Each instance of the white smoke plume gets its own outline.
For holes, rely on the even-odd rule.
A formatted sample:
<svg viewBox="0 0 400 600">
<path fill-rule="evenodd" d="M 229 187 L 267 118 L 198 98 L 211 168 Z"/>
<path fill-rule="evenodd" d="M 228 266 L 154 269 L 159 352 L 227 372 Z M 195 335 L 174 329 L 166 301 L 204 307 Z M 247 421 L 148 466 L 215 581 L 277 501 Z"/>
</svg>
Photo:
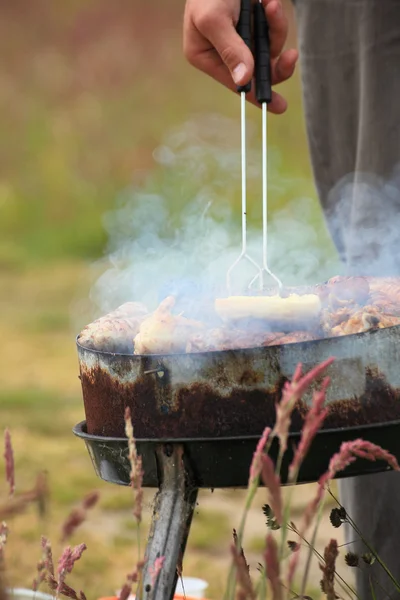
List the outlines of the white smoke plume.
<svg viewBox="0 0 400 600">
<path fill-rule="evenodd" d="M 332 208 L 329 218 L 332 224 L 332 235 L 336 239 L 338 246 L 343 248 L 342 257 L 349 273 L 356 275 L 387 276 L 400 276 L 400 166 L 396 166 L 389 177 L 382 177 L 366 173 L 350 174 L 342 179 L 331 191 L 327 202 Z"/>
<path fill-rule="evenodd" d="M 196 313 L 200 304 L 218 293 L 225 293 L 226 271 L 239 254 L 241 247 L 241 201 L 240 136 L 239 123 L 216 115 L 196 118 L 171 132 L 154 152 L 155 168 L 144 185 L 126 190 L 119 199 L 115 210 L 105 215 L 104 222 L 109 241 L 102 267 L 103 273 L 92 287 L 91 296 L 97 316 L 112 310 L 124 302 L 134 300 L 142 301 L 152 310 L 164 296 L 174 291 L 180 299 L 176 308 Z M 278 149 L 269 148 L 269 204 L 272 209 L 269 215 L 269 266 L 282 280 L 285 285 L 298 285 L 320 281 L 338 273 L 339 263 L 330 245 L 316 197 L 298 197 L 301 183 L 281 174 Z M 247 142 L 248 206 L 248 252 L 257 262 L 261 263 L 261 149 L 252 132 L 248 130 Z M 236 285 L 235 291 L 240 292 L 256 272 L 244 261 L 232 275 Z M 290 197 L 290 201 L 279 208 L 280 199 Z"/>
</svg>

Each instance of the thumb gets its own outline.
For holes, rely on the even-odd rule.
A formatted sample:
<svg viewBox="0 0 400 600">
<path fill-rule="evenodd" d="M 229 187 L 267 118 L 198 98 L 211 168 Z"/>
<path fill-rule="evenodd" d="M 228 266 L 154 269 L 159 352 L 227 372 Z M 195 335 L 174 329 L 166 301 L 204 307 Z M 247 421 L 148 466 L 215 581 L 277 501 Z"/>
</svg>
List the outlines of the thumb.
<svg viewBox="0 0 400 600">
<path fill-rule="evenodd" d="M 253 76 L 254 66 L 254 62 L 252 53 L 246 44 L 238 34 L 230 17 L 222 14 L 217 16 L 214 14 L 201 22 L 197 27 L 202 35 L 209 40 L 230 72 L 233 80 L 236 85 L 243 85 L 249 82 Z"/>
</svg>

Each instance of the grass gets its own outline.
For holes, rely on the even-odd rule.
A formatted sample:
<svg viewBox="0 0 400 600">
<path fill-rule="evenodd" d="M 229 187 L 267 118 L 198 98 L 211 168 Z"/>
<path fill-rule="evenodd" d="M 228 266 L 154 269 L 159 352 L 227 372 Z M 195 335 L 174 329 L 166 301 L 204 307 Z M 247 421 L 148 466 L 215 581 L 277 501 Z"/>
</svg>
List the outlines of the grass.
<svg viewBox="0 0 400 600">
<path fill-rule="evenodd" d="M 188 543 L 188 553 L 191 549 L 200 550 L 206 550 L 211 553 L 220 552 L 230 537 L 231 533 L 230 523 L 227 515 L 220 511 L 204 510 L 200 509 L 195 511 L 194 520 L 191 529 L 191 534 Z"/>
<path fill-rule="evenodd" d="M 99 489 L 102 500 L 73 542 L 85 541 L 89 549 L 77 567 L 72 583 L 85 590 L 92 599 L 111 594 L 121 586 L 135 556 L 129 491 L 97 480 L 84 444 L 70 433 L 73 425 L 84 418 L 74 337 L 93 315 L 88 293 L 101 265 L 92 265 L 102 256 L 107 240 L 103 220 L 133 183 L 149 193 L 162 193 L 168 200 L 173 218 L 178 221 L 186 202 L 211 183 L 217 199 L 240 206 L 239 170 L 221 175 L 213 164 L 207 166 L 208 180 L 191 172 L 167 169 L 154 161 L 153 153 L 171 129 L 178 128 L 197 115 L 215 114 L 239 124 L 239 99 L 187 65 L 181 53 L 181 2 L 145 6 L 136 0 L 100 1 L 84 0 L 53 5 L 42 0 L 31 7 L 19 0 L 1 9 L 0 30 L 0 103 L 5 109 L 0 112 L 1 147 L 0 156 L 0 332 L 3 350 L 0 363 L 0 424 L 11 428 L 16 455 L 17 491 L 33 485 L 36 472 L 47 469 L 51 486 L 51 511 L 44 526 L 32 510 L 10 523 L 11 533 L 6 554 L 11 582 L 20 585 L 30 585 L 40 553 L 40 533 L 47 533 L 59 552 L 59 524 L 79 498 L 91 489 Z M 282 87 L 291 107 L 286 116 L 269 118 L 270 196 L 271 215 L 284 210 L 286 216 L 297 218 L 301 198 L 310 198 L 309 219 L 316 231 L 316 245 L 332 253 L 312 186 L 299 91 L 298 75 Z M 209 598 L 221 598 L 228 558 L 226 550 L 243 496 L 228 492 L 201 505 L 194 519 L 184 568 L 187 575 L 202 576 L 210 582 Z M 258 225 L 259 181 L 249 182 L 249 222 Z M 248 115 L 255 132 L 253 147 L 259 148 L 260 112 L 250 106 Z M 144 535 L 150 519 L 152 490 L 146 500 Z M 232 149 L 238 149 L 238 129 L 232 135 Z M 149 31 L 158 43 L 149 45 Z M 0 479 L 5 474 L 0 462 Z"/>
</svg>

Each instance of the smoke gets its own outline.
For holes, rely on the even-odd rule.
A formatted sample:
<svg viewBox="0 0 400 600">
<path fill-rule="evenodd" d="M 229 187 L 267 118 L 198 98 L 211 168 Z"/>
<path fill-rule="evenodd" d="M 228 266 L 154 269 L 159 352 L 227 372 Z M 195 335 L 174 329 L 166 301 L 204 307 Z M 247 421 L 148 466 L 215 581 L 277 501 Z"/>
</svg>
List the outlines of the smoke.
<svg viewBox="0 0 400 600">
<path fill-rule="evenodd" d="M 400 167 L 396 166 L 390 177 L 380 177 L 366 173 L 358 173 L 346 176 L 332 189 L 328 198 L 328 204 L 331 208 L 328 217 L 333 237 L 340 249 L 349 274 L 380 276 L 400 276 Z"/>
<path fill-rule="evenodd" d="M 216 115 L 198 117 L 170 133 L 154 152 L 155 168 L 144 184 L 126 190 L 118 200 L 116 209 L 104 216 L 104 224 L 109 240 L 105 258 L 98 267 L 103 271 L 90 292 L 97 314 L 108 312 L 124 302 L 133 300 L 142 301 L 152 310 L 168 293 L 178 294 L 177 309 L 198 316 L 201 306 L 216 294 L 226 292 L 226 271 L 241 252 L 241 187 L 239 123 Z M 320 281 L 338 272 L 338 262 L 330 244 L 316 198 L 307 196 L 308 182 L 290 179 L 282 175 L 279 152 L 269 147 L 269 215 L 268 258 L 270 267 L 282 280 L 285 285 L 298 285 Z M 248 254 L 261 264 L 261 149 L 252 130 L 248 127 L 247 143 L 248 209 Z M 232 274 L 236 292 L 241 293 L 256 272 L 248 262 L 243 261 Z"/>
</svg>

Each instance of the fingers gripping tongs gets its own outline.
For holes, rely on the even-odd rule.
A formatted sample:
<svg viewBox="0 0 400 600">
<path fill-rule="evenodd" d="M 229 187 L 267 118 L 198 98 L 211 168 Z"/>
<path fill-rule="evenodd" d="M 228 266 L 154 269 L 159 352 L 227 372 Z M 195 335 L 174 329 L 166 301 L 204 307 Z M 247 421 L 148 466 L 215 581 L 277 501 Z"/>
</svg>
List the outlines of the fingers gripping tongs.
<svg viewBox="0 0 400 600">
<path fill-rule="evenodd" d="M 256 269 L 256 274 L 249 283 L 249 288 L 257 283 L 260 290 L 264 289 L 266 276 L 270 276 L 278 286 L 280 293 L 283 285 L 279 278 L 269 269 L 267 257 L 268 228 L 267 179 L 267 106 L 272 99 L 269 30 L 264 8 L 261 2 L 257 2 L 252 6 L 251 0 L 241 0 L 241 10 L 237 28 L 238 33 L 249 48 L 253 52 L 255 64 L 255 84 L 256 98 L 262 109 L 262 216 L 263 224 L 262 267 L 247 253 L 247 209 L 246 186 L 246 94 L 251 91 L 251 81 L 237 89 L 241 97 L 241 153 L 242 187 L 242 247 L 240 255 L 227 271 L 227 283 L 228 293 L 231 293 L 231 276 L 234 269 L 242 259 L 246 260 Z M 252 19 L 254 30 L 254 49 L 252 42 Z"/>
</svg>

